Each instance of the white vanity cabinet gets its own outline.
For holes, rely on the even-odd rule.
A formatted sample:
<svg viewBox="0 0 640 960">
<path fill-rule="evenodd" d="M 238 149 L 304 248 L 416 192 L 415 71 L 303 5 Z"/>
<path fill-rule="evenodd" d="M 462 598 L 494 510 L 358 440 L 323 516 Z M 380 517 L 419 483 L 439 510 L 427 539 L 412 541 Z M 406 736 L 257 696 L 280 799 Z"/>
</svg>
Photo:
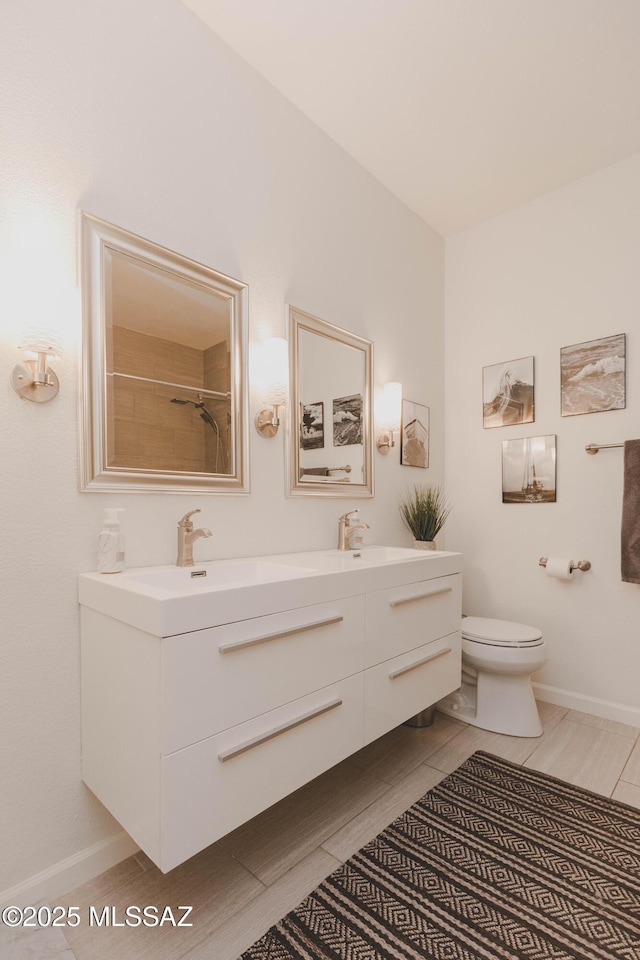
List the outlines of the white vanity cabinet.
<svg viewBox="0 0 640 960">
<path fill-rule="evenodd" d="M 405 584 L 366 594 L 365 693 L 365 743 L 370 742 L 460 686 L 461 639 L 461 578 L 458 574 Z"/>
<path fill-rule="evenodd" d="M 163 704 L 161 751 L 166 755 L 325 687 L 334 682 L 362 672 L 364 665 L 364 605 L 361 597 L 350 597 L 251 619 L 167 638 L 162 641 L 161 699 Z"/>
<path fill-rule="evenodd" d="M 218 603 L 214 588 L 208 606 L 198 585 L 203 627 L 161 637 L 144 628 L 144 608 L 114 600 L 114 589 L 138 589 L 134 575 L 112 586 L 93 573 L 81 577 L 83 780 L 163 872 L 169 870 L 395 726 L 452 691 L 460 684 L 460 555 L 442 553 L 440 562 L 414 561 L 377 567 L 313 571 L 262 590 L 225 589 L 225 603 Z M 162 592 L 150 590 L 145 601 L 162 602 Z"/>
</svg>

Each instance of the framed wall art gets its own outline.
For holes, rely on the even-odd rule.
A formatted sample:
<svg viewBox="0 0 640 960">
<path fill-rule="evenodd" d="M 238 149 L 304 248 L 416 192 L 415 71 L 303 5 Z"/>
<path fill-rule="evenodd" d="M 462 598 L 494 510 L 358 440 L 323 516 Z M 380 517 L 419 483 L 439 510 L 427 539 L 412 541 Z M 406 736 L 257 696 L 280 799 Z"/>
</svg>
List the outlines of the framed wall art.
<svg viewBox="0 0 640 960">
<path fill-rule="evenodd" d="M 362 423 L 363 399 L 361 393 L 349 396 L 333 399 L 333 446 L 344 446 L 358 444 L 362 444 Z"/>
<path fill-rule="evenodd" d="M 301 411 L 300 438 L 301 449 L 306 450 L 316 449 L 324 447 L 324 406 L 323 401 L 309 404 L 301 404 Z"/>
<path fill-rule="evenodd" d="M 626 404 L 626 334 L 621 334 L 561 348 L 561 416 L 570 416 L 624 409 Z"/>
<path fill-rule="evenodd" d="M 494 364 L 483 368 L 483 428 L 491 428 L 531 422 L 535 420 L 534 411 L 534 358 L 531 356 L 502 363 Z"/>
<path fill-rule="evenodd" d="M 429 468 L 429 444 L 430 410 L 428 406 L 402 399 L 402 417 L 400 455 L 400 461 L 402 465 L 423 468 Z"/>
<path fill-rule="evenodd" d="M 556 435 L 541 436 L 502 441 L 502 503 L 543 503 L 556 502 Z"/>
</svg>

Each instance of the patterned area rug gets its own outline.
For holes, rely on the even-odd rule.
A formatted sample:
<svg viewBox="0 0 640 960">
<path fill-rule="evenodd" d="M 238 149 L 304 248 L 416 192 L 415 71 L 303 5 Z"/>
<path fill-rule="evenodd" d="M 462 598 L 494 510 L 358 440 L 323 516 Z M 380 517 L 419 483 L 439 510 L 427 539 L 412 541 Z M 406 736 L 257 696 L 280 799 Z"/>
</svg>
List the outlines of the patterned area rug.
<svg viewBox="0 0 640 960">
<path fill-rule="evenodd" d="M 245 960 L 473 960 L 640 960 L 640 811 L 482 752 L 476 753 L 323 882 L 305 900 L 241 956 Z"/>
</svg>

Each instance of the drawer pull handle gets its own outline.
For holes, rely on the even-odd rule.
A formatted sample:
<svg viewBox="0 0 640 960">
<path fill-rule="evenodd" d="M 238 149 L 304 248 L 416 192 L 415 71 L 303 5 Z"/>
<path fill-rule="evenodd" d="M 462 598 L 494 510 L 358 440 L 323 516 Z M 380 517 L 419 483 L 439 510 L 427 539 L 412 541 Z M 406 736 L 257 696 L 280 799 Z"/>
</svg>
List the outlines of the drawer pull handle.
<svg viewBox="0 0 640 960">
<path fill-rule="evenodd" d="M 430 654 L 409 665 L 400 668 L 388 674 L 389 679 L 395 679 L 427 663 L 435 660 L 452 652 L 451 646 Z"/>
<path fill-rule="evenodd" d="M 394 607 L 425 598 L 437 596 L 451 591 L 452 587 L 450 586 L 434 589 L 425 591 L 403 598 L 391 601 L 389 601 L 389 606 Z"/>
<path fill-rule="evenodd" d="M 340 706 L 344 702 L 339 698 L 335 698 L 296 717 L 279 725 L 264 733 L 256 736 L 222 752 L 218 756 L 219 761 L 225 762 L 249 750 L 258 745 L 268 741 L 291 729 Z"/>
<path fill-rule="evenodd" d="M 340 615 L 336 615 L 319 620 L 305 623 L 280 631 L 255 637 L 245 638 L 227 643 L 220 644 L 218 648 L 220 653 L 224 653 L 243 648 L 256 645 L 272 640 L 289 636 L 298 633 L 314 629 L 322 626 L 339 623 L 343 621 L 344 617 Z"/>
</svg>

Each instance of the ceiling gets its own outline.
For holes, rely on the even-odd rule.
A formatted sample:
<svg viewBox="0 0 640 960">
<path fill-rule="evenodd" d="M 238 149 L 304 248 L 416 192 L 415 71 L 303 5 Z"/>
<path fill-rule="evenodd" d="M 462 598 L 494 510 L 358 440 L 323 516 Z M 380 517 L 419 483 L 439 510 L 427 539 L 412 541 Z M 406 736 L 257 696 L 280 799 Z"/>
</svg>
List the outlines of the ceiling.
<svg viewBox="0 0 640 960">
<path fill-rule="evenodd" d="M 455 233 L 640 151 L 640 0 L 183 0 L 210 28 L 411 209 L 443 235 Z"/>
</svg>

